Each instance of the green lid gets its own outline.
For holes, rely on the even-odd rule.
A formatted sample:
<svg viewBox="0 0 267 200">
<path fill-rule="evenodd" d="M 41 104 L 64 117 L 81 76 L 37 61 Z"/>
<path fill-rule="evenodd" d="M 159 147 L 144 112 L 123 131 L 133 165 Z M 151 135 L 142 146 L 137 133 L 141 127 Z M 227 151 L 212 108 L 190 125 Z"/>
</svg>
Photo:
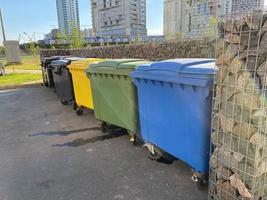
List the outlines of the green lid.
<svg viewBox="0 0 267 200">
<path fill-rule="evenodd" d="M 142 64 L 149 63 L 149 61 L 141 59 L 113 59 L 111 60 L 107 60 L 96 64 L 92 64 L 88 70 L 87 68 L 87 72 L 92 73 L 97 73 L 116 74 L 121 74 L 128 75 L 128 73 L 134 70 L 138 65 Z"/>
</svg>

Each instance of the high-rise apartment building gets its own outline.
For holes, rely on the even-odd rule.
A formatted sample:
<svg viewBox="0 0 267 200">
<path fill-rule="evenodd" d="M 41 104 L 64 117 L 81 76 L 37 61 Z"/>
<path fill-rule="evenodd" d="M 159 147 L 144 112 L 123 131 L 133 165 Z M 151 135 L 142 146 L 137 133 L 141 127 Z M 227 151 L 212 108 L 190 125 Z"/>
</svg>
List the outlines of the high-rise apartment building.
<svg viewBox="0 0 267 200">
<path fill-rule="evenodd" d="M 216 31 L 216 22 L 219 17 L 223 17 L 232 13 L 252 10 L 264 8 L 264 0 L 164 0 L 164 32 L 165 36 L 169 35 L 169 34 L 173 35 L 179 33 L 187 37 L 198 37 L 214 35 Z"/>
<path fill-rule="evenodd" d="M 215 0 L 183 0 L 181 1 L 186 1 L 185 8 L 184 7 L 185 11 L 184 24 L 185 22 L 184 29 L 185 35 L 188 37 L 196 37 L 205 36 L 209 30 L 208 30 L 211 26 L 212 20 L 216 17 L 217 1 Z"/>
<path fill-rule="evenodd" d="M 164 35 L 172 37 L 183 32 L 183 20 L 185 13 L 185 1 L 179 0 L 165 0 L 164 3 Z"/>
<path fill-rule="evenodd" d="M 146 22 L 146 0 L 91 0 L 92 15 L 93 29 L 94 33 L 97 37 L 105 39 L 109 39 L 113 41 L 132 40 L 137 38 L 142 39 L 147 35 Z"/>
<path fill-rule="evenodd" d="M 164 32 L 165 36 L 169 35 L 173 36 L 177 34 L 188 37 L 196 37 L 204 35 L 207 30 L 208 25 L 209 26 L 213 16 L 216 16 L 216 0 L 164 0 Z"/>
<path fill-rule="evenodd" d="M 232 0 L 232 12 L 238 12 L 236 13 L 240 12 L 252 10 L 259 9 L 263 9 L 264 7 L 264 0 Z"/>
<path fill-rule="evenodd" d="M 57 6 L 58 23 L 60 32 L 65 35 L 70 36 L 72 32 L 73 28 L 74 29 L 80 30 L 79 13 L 78 4 L 78 0 L 56 0 Z"/>
<path fill-rule="evenodd" d="M 217 13 L 216 13 L 218 17 L 223 16 L 230 15 L 232 12 L 232 0 L 217 0 Z"/>
</svg>

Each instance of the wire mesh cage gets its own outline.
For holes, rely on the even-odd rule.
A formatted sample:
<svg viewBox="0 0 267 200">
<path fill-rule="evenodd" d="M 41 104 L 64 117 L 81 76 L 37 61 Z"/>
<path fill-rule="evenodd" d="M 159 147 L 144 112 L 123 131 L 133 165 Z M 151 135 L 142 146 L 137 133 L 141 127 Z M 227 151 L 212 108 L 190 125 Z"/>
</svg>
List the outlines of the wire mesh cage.
<svg viewBox="0 0 267 200">
<path fill-rule="evenodd" d="M 219 16 L 218 28 L 220 37 L 217 41 L 217 60 L 218 72 L 215 78 L 212 119 L 211 148 L 209 186 L 209 199 L 237 200 L 242 199 L 267 200 L 267 96 L 266 92 L 267 86 L 267 13 L 262 10 L 246 11 L 245 10 L 232 12 L 225 16 Z"/>
</svg>

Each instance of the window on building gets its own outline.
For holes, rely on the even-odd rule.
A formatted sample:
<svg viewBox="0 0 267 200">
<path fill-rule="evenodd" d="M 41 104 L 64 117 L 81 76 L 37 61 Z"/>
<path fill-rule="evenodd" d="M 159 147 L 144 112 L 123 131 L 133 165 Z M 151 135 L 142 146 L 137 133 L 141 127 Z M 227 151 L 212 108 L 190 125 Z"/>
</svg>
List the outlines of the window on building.
<svg viewBox="0 0 267 200">
<path fill-rule="evenodd" d="M 103 7 L 106 8 L 106 0 L 103 0 Z"/>
<path fill-rule="evenodd" d="M 189 18 L 188 29 L 190 33 L 191 31 L 192 21 L 191 14 L 189 14 Z"/>
<path fill-rule="evenodd" d="M 197 13 L 200 14 L 201 12 L 201 4 L 198 4 L 197 9 Z"/>
</svg>

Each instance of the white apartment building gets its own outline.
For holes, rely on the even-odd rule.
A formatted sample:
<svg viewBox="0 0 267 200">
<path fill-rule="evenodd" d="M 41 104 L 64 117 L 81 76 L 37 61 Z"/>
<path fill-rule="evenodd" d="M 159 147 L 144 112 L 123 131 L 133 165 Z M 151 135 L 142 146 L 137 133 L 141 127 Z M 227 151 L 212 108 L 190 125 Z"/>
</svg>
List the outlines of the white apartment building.
<svg viewBox="0 0 267 200">
<path fill-rule="evenodd" d="M 216 15 L 216 0 L 164 0 L 164 34 L 165 36 L 169 35 L 173 36 L 178 34 L 187 37 L 198 37 L 204 35 L 210 23 L 212 16 Z"/>
<path fill-rule="evenodd" d="M 185 1 L 179 0 L 165 0 L 164 3 L 164 35 L 167 36 L 174 37 L 174 36 L 183 32 L 184 32 L 183 27 L 183 21 L 185 13 Z"/>
<path fill-rule="evenodd" d="M 71 35 L 72 31 L 74 28 L 78 30 L 80 30 L 79 11 L 78 4 L 78 0 L 56 0 L 57 6 L 57 12 L 59 29 L 61 33 L 66 35 L 69 36 Z"/>
<path fill-rule="evenodd" d="M 184 31 L 186 36 L 191 37 L 199 37 L 204 36 L 208 33 L 207 32 L 211 25 L 211 22 L 212 18 L 216 17 L 216 11 L 217 5 L 216 0 L 186 0 L 185 10 L 186 10 L 185 18 L 184 23 L 186 23 L 184 27 L 185 27 Z"/>
<path fill-rule="evenodd" d="M 147 34 L 146 23 L 146 0 L 91 0 L 92 16 L 93 27 L 93 31 L 96 37 L 107 39 L 114 41 L 132 40 L 137 38 L 141 39 L 145 38 Z"/>
<path fill-rule="evenodd" d="M 217 17 L 221 17 L 236 12 L 245 11 L 264 8 L 264 0 L 164 0 L 164 32 L 165 36 L 170 35 L 174 35 L 178 33 L 183 33 L 181 34 L 187 37 L 195 37 L 210 36 L 211 32 L 216 33 L 216 26 L 215 22 Z"/>
<path fill-rule="evenodd" d="M 217 15 L 218 17 L 223 16 L 230 15 L 232 12 L 232 0 L 217 0 Z"/>
<path fill-rule="evenodd" d="M 232 0 L 232 12 L 242 12 L 252 10 L 259 9 L 263 9 L 264 7 L 264 0 Z"/>
</svg>

